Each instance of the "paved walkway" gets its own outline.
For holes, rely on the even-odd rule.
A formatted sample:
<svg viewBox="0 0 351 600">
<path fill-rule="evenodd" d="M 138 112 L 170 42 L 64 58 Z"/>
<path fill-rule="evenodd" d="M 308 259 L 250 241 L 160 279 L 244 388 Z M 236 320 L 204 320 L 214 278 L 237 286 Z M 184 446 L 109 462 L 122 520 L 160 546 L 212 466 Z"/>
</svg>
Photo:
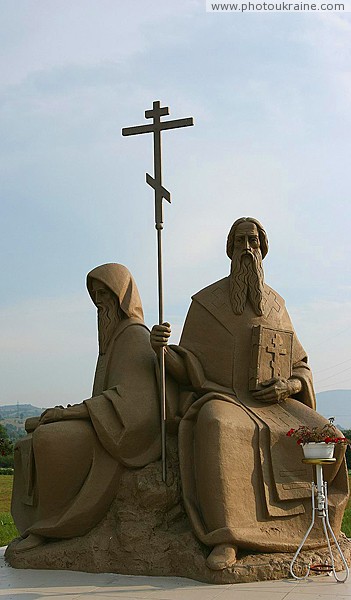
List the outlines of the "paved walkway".
<svg viewBox="0 0 351 600">
<path fill-rule="evenodd" d="M 0 548 L 0 600 L 128 600 L 238 600 L 351 600 L 351 579 L 344 584 L 337 584 L 332 577 L 324 576 L 312 577 L 304 583 L 291 580 L 285 580 L 232 585 L 215 585 L 205 584 L 181 578 L 147 577 L 126 576 L 113 574 L 94 574 L 66 571 L 15 570 L 5 565 L 3 555 L 5 548 Z"/>
</svg>

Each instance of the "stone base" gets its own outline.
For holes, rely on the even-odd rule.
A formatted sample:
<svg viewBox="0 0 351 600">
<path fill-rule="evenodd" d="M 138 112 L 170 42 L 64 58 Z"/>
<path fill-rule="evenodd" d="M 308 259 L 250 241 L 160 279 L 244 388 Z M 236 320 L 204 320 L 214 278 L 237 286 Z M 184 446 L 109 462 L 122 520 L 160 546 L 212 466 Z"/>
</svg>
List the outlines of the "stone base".
<svg viewBox="0 0 351 600">
<path fill-rule="evenodd" d="M 208 583 L 227 584 L 290 578 L 289 567 L 293 554 L 283 553 L 239 553 L 238 560 L 234 566 L 223 571 L 210 571 L 205 562 L 210 550 L 195 538 L 181 501 L 181 491 L 175 439 L 170 438 L 168 451 L 169 465 L 167 486 L 162 482 L 160 462 L 153 463 L 142 469 L 125 471 L 117 496 L 103 520 L 85 536 L 57 541 L 51 540 L 36 548 L 22 552 L 16 552 L 16 546 L 19 540 L 13 540 L 6 550 L 5 558 L 12 567 L 24 569 L 57 569 L 101 573 L 114 573 L 134 575 L 173 576 L 185 577 Z M 298 563 L 301 567 L 301 576 L 304 563 L 324 563 L 328 557 L 327 549 L 301 553 Z M 348 564 L 351 559 L 351 542 L 342 534 L 340 544 Z M 337 571 L 344 569 L 341 561 L 334 552 Z"/>
</svg>

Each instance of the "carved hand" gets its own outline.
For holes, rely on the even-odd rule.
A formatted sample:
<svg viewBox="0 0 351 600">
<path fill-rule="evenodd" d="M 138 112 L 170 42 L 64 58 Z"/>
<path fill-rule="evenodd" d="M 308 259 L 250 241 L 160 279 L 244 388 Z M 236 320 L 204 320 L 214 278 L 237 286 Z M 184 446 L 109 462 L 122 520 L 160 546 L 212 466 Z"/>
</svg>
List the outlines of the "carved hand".
<svg viewBox="0 0 351 600">
<path fill-rule="evenodd" d="M 50 423 L 62 420 L 63 416 L 62 415 L 65 409 L 60 407 L 56 407 L 54 408 L 50 408 L 46 410 L 41 414 L 39 422 L 39 425 Z"/>
<path fill-rule="evenodd" d="M 37 428 L 40 423 L 40 417 L 30 417 L 26 419 L 25 424 L 25 429 L 27 433 L 31 433 L 32 432 Z"/>
<path fill-rule="evenodd" d="M 165 322 L 161 325 L 154 325 L 150 333 L 150 342 L 153 349 L 158 355 L 160 348 L 166 346 L 169 338 L 171 334 L 171 327 L 169 323 Z"/>
<path fill-rule="evenodd" d="M 45 410 L 42 414 L 40 418 L 39 425 L 55 422 L 63 420 L 80 419 L 88 419 L 89 417 L 88 409 L 84 403 L 83 403 L 71 406 L 71 404 L 66 408 L 59 406 Z"/>
<path fill-rule="evenodd" d="M 302 386 L 300 380 L 295 378 L 287 379 L 274 378 L 260 383 L 262 389 L 253 393 L 253 396 L 258 400 L 262 402 L 272 402 L 278 403 L 292 396 L 300 391 Z"/>
</svg>

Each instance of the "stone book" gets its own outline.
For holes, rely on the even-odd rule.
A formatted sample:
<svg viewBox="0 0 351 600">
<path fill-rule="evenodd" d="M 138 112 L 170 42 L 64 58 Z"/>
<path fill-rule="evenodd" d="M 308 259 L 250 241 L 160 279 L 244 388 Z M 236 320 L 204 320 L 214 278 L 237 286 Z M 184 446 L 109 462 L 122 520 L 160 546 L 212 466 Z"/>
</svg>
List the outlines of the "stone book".
<svg viewBox="0 0 351 600">
<path fill-rule="evenodd" d="M 288 379 L 292 373 L 292 354 L 293 332 L 284 330 L 272 329 L 261 325 L 253 326 L 252 335 L 252 340 L 251 359 L 249 377 L 249 391 L 255 391 L 260 389 L 260 383 L 275 377 Z"/>
</svg>

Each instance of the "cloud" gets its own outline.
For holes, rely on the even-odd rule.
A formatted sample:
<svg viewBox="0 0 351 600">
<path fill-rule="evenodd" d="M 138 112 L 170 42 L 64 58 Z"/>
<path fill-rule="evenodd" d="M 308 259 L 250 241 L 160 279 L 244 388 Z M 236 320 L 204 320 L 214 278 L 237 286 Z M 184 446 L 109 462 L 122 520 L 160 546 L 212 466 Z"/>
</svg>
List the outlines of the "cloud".
<svg viewBox="0 0 351 600">
<path fill-rule="evenodd" d="M 79 402 L 90 395 L 96 357 L 96 312 L 86 296 L 82 296 L 46 298 L 38 296 L 35 300 L 18 303 L 0 311 L 0 325 L 2 333 L 0 344 L 2 387 L 0 404 L 22 402 L 42 406 Z"/>
<path fill-rule="evenodd" d="M 291 306 L 290 310 L 296 331 L 309 355 L 312 369 L 315 373 L 315 384 L 317 392 L 327 389 L 351 388 L 351 370 L 345 370 L 348 366 L 345 361 L 351 360 L 349 339 L 351 332 L 351 302 L 348 293 L 345 298 L 341 297 L 337 300 L 329 301 L 321 297 L 317 302 L 305 303 L 301 307 Z M 345 363 L 344 367 L 338 364 Z"/>
<path fill-rule="evenodd" d="M 163 182 L 172 195 L 172 204 L 165 207 L 164 249 L 165 317 L 172 322 L 176 342 L 193 292 L 228 274 L 229 262 L 225 254 L 225 240 L 232 221 L 242 215 L 259 217 L 269 234 L 270 251 L 265 261 L 266 280 L 284 296 L 297 322 L 297 329 L 317 366 L 334 359 L 315 339 L 316 330 L 328 338 L 339 326 L 339 316 L 348 317 L 341 298 L 350 254 L 349 158 L 350 152 L 349 75 L 350 19 L 330 14 L 324 19 L 307 16 L 243 15 L 241 19 L 205 13 L 204 2 L 133 1 L 133 5 L 112 0 L 61 2 L 22 0 L 20 12 L 14 2 L 2 3 L 3 52 L 1 57 L 0 140 L 0 167 L 2 182 L 0 264 L 5 292 L 0 298 L 3 315 L 5 339 L 4 360 L 12 376 L 4 375 L 6 394 L 37 395 L 42 388 L 50 404 L 50 385 L 55 380 L 52 394 L 81 397 L 92 376 L 96 348 L 95 325 L 90 304 L 78 310 L 86 273 L 97 264 L 114 261 L 127 265 L 135 276 L 143 300 L 147 323 L 151 326 L 157 319 L 156 239 L 152 190 L 145 185 L 145 172 L 152 172 L 152 136 L 121 138 L 120 127 L 145 123 L 144 112 L 156 98 L 170 106 L 171 119 L 194 115 L 196 127 L 163 133 Z M 25 385 L 13 385 L 16 371 L 21 371 Z M 52 377 L 42 385 L 43 364 Z M 74 354 L 66 343 L 73 337 Z M 90 352 L 79 352 L 91 344 Z"/>
<path fill-rule="evenodd" d="M 21 8 L 11 2 L 2 2 L 2 17 L 0 26 L 2 35 L 2 84 L 18 83 L 33 71 L 39 71 L 61 66 L 71 62 L 85 66 L 90 64 L 103 62 L 108 55 L 112 61 L 125 61 L 128 57 L 142 52 L 161 36 L 165 21 L 170 23 L 180 15 L 187 16 L 197 9 L 197 3 L 180 0 L 175 4 L 170 2 L 133 0 L 133 6 L 113 0 L 77 0 L 73 3 L 68 0 L 49 3 L 45 0 L 21 0 Z"/>
</svg>

